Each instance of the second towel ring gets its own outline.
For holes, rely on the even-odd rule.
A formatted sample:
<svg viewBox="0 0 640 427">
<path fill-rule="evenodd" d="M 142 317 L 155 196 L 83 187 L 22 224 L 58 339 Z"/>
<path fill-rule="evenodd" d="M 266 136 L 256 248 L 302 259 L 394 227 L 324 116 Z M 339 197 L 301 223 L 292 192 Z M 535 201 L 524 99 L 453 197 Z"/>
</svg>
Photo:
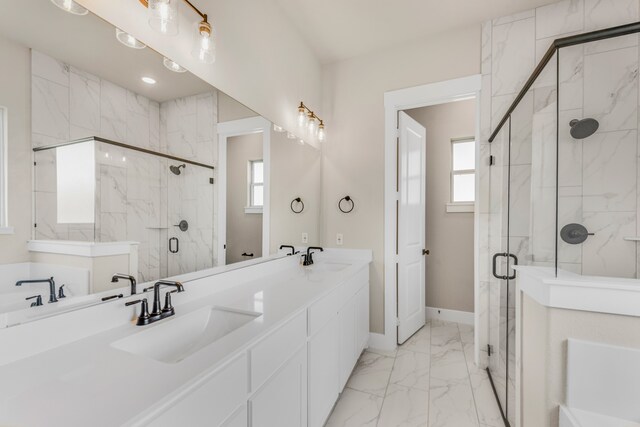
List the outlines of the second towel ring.
<svg viewBox="0 0 640 427">
<path fill-rule="evenodd" d="M 352 198 L 348 195 L 344 197 L 338 202 L 338 207 L 341 212 L 345 213 L 349 213 L 354 210 L 355 204 Z M 342 202 L 344 201 L 352 203 L 350 209 L 346 210 L 342 208 Z"/>
<path fill-rule="evenodd" d="M 297 214 L 303 212 L 305 206 L 301 198 L 300 197 L 296 197 L 298 198 L 293 199 L 290 205 L 291 211 Z M 300 210 L 295 210 L 294 207 L 294 203 L 300 204 L 301 206 Z"/>
</svg>

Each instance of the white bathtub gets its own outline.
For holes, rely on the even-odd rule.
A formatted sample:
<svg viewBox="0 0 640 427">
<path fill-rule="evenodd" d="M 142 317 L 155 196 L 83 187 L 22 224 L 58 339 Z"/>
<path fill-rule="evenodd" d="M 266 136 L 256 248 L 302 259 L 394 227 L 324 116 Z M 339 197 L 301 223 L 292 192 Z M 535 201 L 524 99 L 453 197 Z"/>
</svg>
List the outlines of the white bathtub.
<svg viewBox="0 0 640 427">
<path fill-rule="evenodd" d="M 21 312 L 30 309 L 19 318 L 29 318 L 33 315 L 45 315 L 54 309 L 59 310 L 66 306 L 75 305 L 74 300 L 89 293 L 89 270 L 80 268 L 49 264 L 35 263 L 29 263 L 4 264 L 0 266 L 0 327 L 4 327 L 11 322 L 12 313 Z M 25 284 L 17 288 L 16 282 L 20 280 L 47 279 L 53 276 L 56 286 L 56 297 L 59 288 L 63 285 L 66 298 L 62 299 L 57 303 L 49 306 L 49 283 Z M 25 298 L 35 295 L 41 295 L 43 303 L 42 307 L 29 307 L 34 300 L 25 301 Z"/>
<path fill-rule="evenodd" d="M 635 349 L 573 339 L 569 339 L 567 346 L 567 403 L 559 407 L 559 427 L 640 427 L 640 349 Z"/>
</svg>

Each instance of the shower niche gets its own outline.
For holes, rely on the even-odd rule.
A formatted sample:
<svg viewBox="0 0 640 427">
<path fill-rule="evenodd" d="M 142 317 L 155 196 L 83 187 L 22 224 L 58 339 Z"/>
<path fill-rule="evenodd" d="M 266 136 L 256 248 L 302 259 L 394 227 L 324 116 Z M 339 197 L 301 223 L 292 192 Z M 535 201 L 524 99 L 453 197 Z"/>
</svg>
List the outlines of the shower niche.
<svg viewBox="0 0 640 427">
<path fill-rule="evenodd" d="M 96 137 L 90 137 L 59 145 L 38 147 L 35 152 L 35 219 L 35 238 L 43 240 L 65 240 L 95 242 L 138 241 L 138 276 L 140 281 L 149 281 L 213 267 L 214 253 L 213 213 L 214 203 L 214 170 L 212 166 Z"/>
</svg>

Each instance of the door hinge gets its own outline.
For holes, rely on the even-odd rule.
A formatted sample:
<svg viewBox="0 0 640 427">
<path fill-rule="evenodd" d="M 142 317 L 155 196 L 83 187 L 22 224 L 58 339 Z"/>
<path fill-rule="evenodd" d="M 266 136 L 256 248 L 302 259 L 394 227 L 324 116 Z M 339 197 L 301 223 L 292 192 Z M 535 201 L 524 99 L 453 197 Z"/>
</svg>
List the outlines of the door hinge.
<svg viewBox="0 0 640 427">
<path fill-rule="evenodd" d="M 487 350 L 488 356 L 491 356 L 493 353 L 493 346 L 489 344 L 487 344 Z"/>
<path fill-rule="evenodd" d="M 400 130 L 401 129 L 397 128 L 395 130 L 395 135 L 396 139 L 399 139 L 400 135 Z"/>
<path fill-rule="evenodd" d="M 209 178 L 209 182 L 210 184 L 214 184 L 214 178 Z"/>
<path fill-rule="evenodd" d="M 489 158 L 489 166 L 493 166 L 495 163 L 495 157 L 492 155 L 490 155 Z"/>
</svg>

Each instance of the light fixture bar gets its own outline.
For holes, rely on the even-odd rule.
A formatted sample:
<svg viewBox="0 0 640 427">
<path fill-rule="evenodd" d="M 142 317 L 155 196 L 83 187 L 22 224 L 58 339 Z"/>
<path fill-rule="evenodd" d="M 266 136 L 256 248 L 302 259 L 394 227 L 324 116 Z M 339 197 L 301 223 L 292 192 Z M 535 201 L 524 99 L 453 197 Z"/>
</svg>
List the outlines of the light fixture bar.
<svg viewBox="0 0 640 427">
<path fill-rule="evenodd" d="M 201 11 L 188 0 L 182 0 L 186 3 L 206 22 L 207 22 L 207 14 L 202 13 Z M 148 0 L 139 0 L 139 1 L 144 7 L 148 7 Z"/>
<path fill-rule="evenodd" d="M 297 108 L 300 110 L 301 109 L 305 110 L 308 114 L 310 116 L 317 120 L 321 123 L 323 123 L 323 120 L 318 116 L 301 101 L 300 104 L 301 105 Z M 185 1 L 187 0 L 183 0 Z"/>
</svg>

